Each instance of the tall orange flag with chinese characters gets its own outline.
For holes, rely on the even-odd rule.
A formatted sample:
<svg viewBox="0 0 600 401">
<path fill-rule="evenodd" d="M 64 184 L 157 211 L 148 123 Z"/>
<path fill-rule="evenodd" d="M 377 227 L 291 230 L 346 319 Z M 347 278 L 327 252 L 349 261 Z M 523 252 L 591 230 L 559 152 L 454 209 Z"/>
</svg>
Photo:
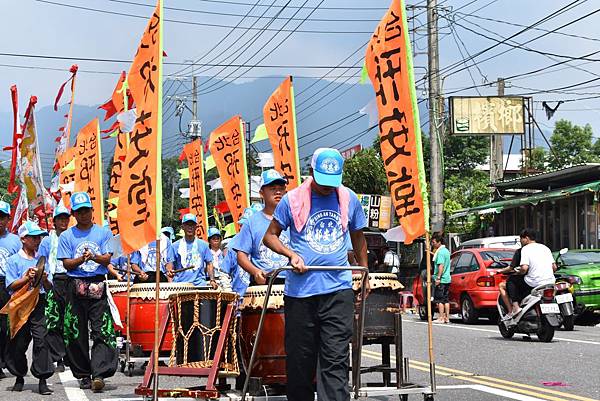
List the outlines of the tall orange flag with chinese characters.
<svg viewBox="0 0 600 401">
<path fill-rule="evenodd" d="M 294 93 L 291 76 L 284 80 L 281 84 L 273 93 L 263 107 L 263 114 L 264 122 L 273 151 L 275 167 L 288 181 L 287 189 L 290 190 L 300 185 L 300 166 L 298 152 L 295 108 Z"/>
<path fill-rule="evenodd" d="M 189 197 L 189 213 L 196 215 L 198 223 L 197 228 L 197 236 L 202 239 L 207 240 L 208 222 L 208 218 L 206 204 L 206 195 L 204 179 L 203 152 L 201 140 L 197 139 L 190 143 L 185 145 L 183 149 L 188 162 L 189 178 L 189 186 L 190 190 Z"/>
<path fill-rule="evenodd" d="M 93 222 L 102 226 L 104 219 L 104 209 L 102 181 L 102 161 L 100 149 L 100 130 L 98 118 L 95 118 L 82 128 L 77 135 L 75 146 L 73 147 L 75 152 L 75 183 L 74 188 L 75 192 L 86 192 L 89 194 L 93 208 Z"/>
<path fill-rule="evenodd" d="M 147 26 L 127 77 L 128 86 L 136 104 L 136 123 L 130 135 L 130 140 L 122 170 L 122 174 L 119 194 L 118 209 L 127 213 L 119 213 L 119 229 L 121 242 L 124 254 L 128 254 L 157 239 L 160 234 L 162 211 L 161 153 L 162 131 L 162 74 L 163 40 L 162 1 L 158 0 L 155 10 Z"/>
<path fill-rule="evenodd" d="M 366 65 L 369 77 L 375 90 L 379 117 L 379 134 L 381 142 L 381 151 L 391 195 L 395 209 L 406 237 L 405 243 L 410 244 L 417 237 L 424 235 L 429 225 L 429 208 L 423 158 L 420 127 L 414 80 L 412 54 L 404 4 L 403 0 L 392 0 L 392 4 L 376 29 L 367 47 L 366 56 Z"/>
<path fill-rule="evenodd" d="M 239 231 L 238 221 L 241 217 L 245 208 L 249 207 L 248 175 L 247 171 L 245 141 L 244 136 L 243 123 L 240 116 L 235 116 L 214 130 L 211 134 L 209 140 L 209 148 L 214 160 L 221 180 L 226 201 L 235 223 L 236 231 Z"/>
</svg>

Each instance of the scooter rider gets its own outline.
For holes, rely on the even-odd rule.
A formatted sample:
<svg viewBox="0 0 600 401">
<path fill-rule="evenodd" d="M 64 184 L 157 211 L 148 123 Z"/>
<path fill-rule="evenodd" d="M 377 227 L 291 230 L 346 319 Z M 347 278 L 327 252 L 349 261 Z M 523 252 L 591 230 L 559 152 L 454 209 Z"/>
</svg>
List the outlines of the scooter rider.
<svg viewBox="0 0 600 401">
<path fill-rule="evenodd" d="M 557 268 L 550 249 L 544 245 L 536 242 L 537 234 L 533 229 L 524 229 L 520 234 L 520 238 L 522 246 L 521 254 L 520 267 L 518 270 L 511 267 L 500 270 L 499 273 L 509 273 L 514 270 L 518 275 L 512 279 L 507 281 L 506 288 L 512 304 L 508 303 L 509 312 L 504 319 L 511 319 L 519 314 L 521 310 L 519 304 L 526 296 L 530 294 L 532 289 L 538 286 L 555 283 L 554 272 Z"/>
</svg>

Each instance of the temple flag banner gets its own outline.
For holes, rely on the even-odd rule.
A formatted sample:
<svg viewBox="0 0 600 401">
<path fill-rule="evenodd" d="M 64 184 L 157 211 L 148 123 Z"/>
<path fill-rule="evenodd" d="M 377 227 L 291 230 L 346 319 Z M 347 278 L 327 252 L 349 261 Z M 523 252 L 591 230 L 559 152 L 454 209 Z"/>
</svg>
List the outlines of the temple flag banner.
<svg viewBox="0 0 600 401">
<path fill-rule="evenodd" d="M 282 174 L 288 181 L 287 189 L 290 190 L 300 185 L 300 166 L 298 152 L 294 95 L 291 75 L 275 90 L 266 103 L 263 108 L 263 116 L 265 125 L 273 152 L 275 165 L 274 168 Z"/>
<path fill-rule="evenodd" d="M 77 135 L 76 142 L 74 146 L 75 152 L 75 192 L 85 192 L 89 194 L 93 208 L 93 222 L 102 226 L 104 221 L 104 207 L 103 196 L 102 173 L 102 161 L 100 145 L 100 130 L 98 118 L 95 118 L 82 128 Z"/>
<path fill-rule="evenodd" d="M 208 219 L 206 203 L 206 195 L 204 179 L 203 154 L 203 147 L 200 139 L 198 139 L 184 146 L 183 151 L 187 157 L 188 165 L 189 193 L 189 212 L 196 215 L 198 223 L 196 235 L 203 240 L 208 240 L 207 234 L 208 228 Z"/>
<path fill-rule="evenodd" d="M 377 27 L 367 47 L 366 56 L 366 65 L 369 77 L 373 85 L 377 99 L 379 136 L 381 141 L 381 151 L 393 205 L 406 236 L 406 243 L 410 244 L 416 238 L 424 235 L 429 225 L 429 211 L 418 110 L 416 98 L 411 47 L 403 0 L 393 0 L 389 9 Z"/>
<path fill-rule="evenodd" d="M 239 231 L 239 226 L 237 222 L 241 217 L 245 208 L 250 206 L 248 184 L 248 176 L 246 160 L 246 149 L 244 136 L 243 123 L 240 116 L 235 116 L 214 130 L 211 134 L 209 140 L 209 149 L 215 163 L 222 182 L 224 195 L 235 224 L 236 231 Z"/>
</svg>

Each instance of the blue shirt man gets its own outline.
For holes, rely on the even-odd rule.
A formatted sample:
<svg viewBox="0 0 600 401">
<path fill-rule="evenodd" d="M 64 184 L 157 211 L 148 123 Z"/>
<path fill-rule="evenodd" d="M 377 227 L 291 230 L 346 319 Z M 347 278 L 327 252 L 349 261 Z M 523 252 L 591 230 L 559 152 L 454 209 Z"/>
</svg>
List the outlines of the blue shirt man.
<svg viewBox="0 0 600 401">
<path fill-rule="evenodd" d="M 314 152 L 311 163 L 311 177 L 298 187 L 288 193 L 277 206 L 271 223 L 263 239 L 266 246 L 290 259 L 293 271 L 287 273 L 285 291 L 285 339 L 287 358 L 287 396 L 289 401 L 314 399 L 314 378 L 317 377 L 317 399 L 348 400 L 349 345 L 352 333 L 354 295 L 351 286 L 351 271 L 308 271 L 307 266 L 348 266 L 347 249 L 347 237 L 349 236 L 359 265 L 367 266 L 366 242 L 361 229 L 366 226 L 365 216 L 356 194 L 341 185 L 344 159 L 336 149 L 320 148 Z M 290 229 L 290 246 L 285 246 L 279 238 L 281 231 Z"/>
<path fill-rule="evenodd" d="M 157 255 L 156 248 L 156 241 L 154 241 L 132 254 L 130 261 L 132 265 L 132 269 L 143 282 L 153 282 L 153 280 L 148 280 L 149 278 L 148 273 L 152 273 L 156 272 Z M 172 270 L 175 259 L 175 253 L 172 245 L 169 239 L 163 234 L 161 234 L 161 259 L 160 268 L 163 281 L 167 281 L 167 273 Z"/>
<path fill-rule="evenodd" d="M 43 230 L 35 223 L 31 221 L 26 221 L 19 229 L 19 236 L 24 243 L 27 242 L 26 246 L 15 254 L 9 257 L 7 261 L 6 278 L 6 286 L 11 294 L 26 283 L 31 281 L 31 276 L 35 277 L 36 264 L 39 258 L 38 251 L 42 237 L 48 233 Z M 40 293 L 45 293 L 47 288 L 51 287 L 52 276 L 48 269 L 48 265 L 45 263 L 45 276 L 40 286 Z M 23 281 L 14 286 L 12 285 L 19 280 Z"/>
<path fill-rule="evenodd" d="M 218 288 L 215 279 L 212 262 L 213 258 L 208 245 L 206 242 L 196 237 L 197 217 L 192 214 L 185 214 L 182 219 L 182 226 L 185 236 L 173 244 L 173 248 L 175 253 L 175 266 L 177 270 L 189 268 L 188 270 L 179 272 L 174 275 L 173 281 L 178 282 L 185 282 L 192 283 L 196 286 L 203 287 L 209 285 L 214 289 Z"/>
<path fill-rule="evenodd" d="M 236 292 L 241 297 L 243 297 L 250 283 L 250 274 L 239 266 L 238 261 L 237 252 L 234 248 L 236 247 L 236 241 L 239 239 L 241 231 L 248 220 L 257 210 L 251 207 L 245 209 L 242 217 L 238 220 L 238 224 L 241 228 L 240 233 L 237 234 L 225 245 L 227 249 L 223 262 L 223 266 L 222 271 L 228 275 L 231 281 L 231 285 L 232 291 Z"/>
<path fill-rule="evenodd" d="M 5 275 L 7 259 L 12 255 L 16 254 L 22 247 L 22 243 L 18 236 L 12 233 L 8 232 L 7 227 L 10 221 L 10 215 L 11 211 L 10 206 L 7 202 L 0 201 L 0 278 L 3 278 Z"/>
</svg>

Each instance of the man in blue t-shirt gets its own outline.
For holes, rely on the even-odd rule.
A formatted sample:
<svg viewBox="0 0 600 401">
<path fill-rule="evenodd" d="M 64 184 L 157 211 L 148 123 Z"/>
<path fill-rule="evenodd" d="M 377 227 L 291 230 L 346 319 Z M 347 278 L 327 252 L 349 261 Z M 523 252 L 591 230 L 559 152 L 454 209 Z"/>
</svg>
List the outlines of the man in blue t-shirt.
<svg viewBox="0 0 600 401">
<path fill-rule="evenodd" d="M 36 281 L 38 258 L 37 253 L 42 237 L 48 234 L 32 221 L 26 221 L 18 230 L 19 236 L 23 244 L 23 248 L 7 260 L 6 273 L 6 287 L 11 294 L 20 290 L 27 285 L 29 289 L 39 285 L 40 291 L 38 300 L 26 321 L 7 343 L 5 358 L 7 368 L 16 378 L 12 391 L 22 392 L 24 385 L 24 378 L 28 372 L 26 352 L 32 339 L 33 341 L 32 363 L 30 369 L 33 376 L 39 380 L 38 389 L 40 394 L 49 395 L 53 392 L 48 388 L 46 380 L 54 374 L 54 367 L 50 351 L 46 341 L 47 332 L 45 315 L 46 293 L 52 287 L 51 274 L 48 270 L 46 265 L 40 281 Z"/>
<path fill-rule="evenodd" d="M 287 398 L 291 401 L 301 401 L 314 400 L 315 376 L 317 383 L 317 399 L 330 401 L 350 399 L 348 383 L 349 363 L 349 345 L 352 335 L 353 309 L 354 295 L 351 286 L 351 271 L 308 271 L 307 266 L 348 266 L 347 237 L 349 236 L 359 266 L 367 266 L 367 249 L 364 235 L 361 230 L 367 225 L 363 210 L 355 193 L 341 185 L 344 159 L 336 149 L 320 148 L 314 152 L 311 163 L 311 177 L 299 187 L 289 192 L 278 205 L 263 241 L 272 250 L 287 257 L 294 270 L 286 275 L 285 294 L 285 333 L 287 377 Z M 290 246 L 285 246 L 279 238 L 282 230 L 290 229 Z"/>
<path fill-rule="evenodd" d="M 64 317 L 67 295 L 67 284 L 68 280 L 67 271 L 64 267 L 62 261 L 57 258 L 59 238 L 63 232 L 68 229 L 70 218 L 70 212 L 64 205 L 60 204 L 55 208 L 53 215 L 53 222 L 55 229 L 47 236 L 43 238 L 39 247 L 39 256 L 44 256 L 46 259 L 47 269 L 52 276 L 53 286 L 47 297 L 47 304 L 45 313 L 48 332 L 47 341 L 53 359 L 57 364 L 56 372 L 62 372 L 65 370 L 64 359 L 66 355 L 64 340 Z"/>
<path fill-rule="evenodd" d="M 240 300 L 243 297 L 250 283 L 250 274 L 239 266 L 237 255 L 238 252 L 235 250 L 236 244 L 240 237 L 241 232 L 238 233 L 225 244 L 226 252 L 223 261 L 223 266 L 222 271 L 228 275 L 231 281 L 231 285 L 232 291 L 236 292 L 240 297 Z M 257 211 L 251 207 L 245 209 L 242 217 L 237 221 L 241 231 L 242 230 L 248 219 Z"/>
<path fill-rule="evenodd" d="M 67 289 L 67 301 L 64 318 L 64 338 L 69 365 L 74 377 L 80 380 L 80 389 L 91 389 L 95 392 L 101 392 L 105 386 L 104 379 L 113 376 L 117 369 L 118 355 L 112 317 L 106 294 L 107 289 L 104 282 L 112 255 L 111 242 L 112 234 L 110 230 L 95 224 L 92 219 L 93 213 L 92 205 L 89 195 L 84 192 L 76 192 L 71 197 L 71 208 L 77 224 L 64 232 L 59 238 L 57 258 L 62 261 L 69 278 Z M 92 351 L 90 356 L 88 323 L 91 330 L 91 337 L 93 341 Z"/>
<path fill-rule="evenodd" d="M 237 252 L 238 265 L 251 275 L 250 285 L 265 285 L 267 274 L 288 264 L 288 259 L 284 256 L 274 252 L 263 244 L 263 238 L 272 220 L 275 209 L 285 194 L 287 181 L 280 173 L 272 169 L 262 172 L 261 179 L 260 194 L 264 202 L 264 208 L 260 211 L 255 212 L 244 225 L 235 241 L 234 248 Z M 280 241 L 285 245 L 289 244 L 289 233 L 281 231 Z"/>
<path fill-rule="evenodd" d="M 10 218 L 11 210 L 10 205 L 6 202 L 0 200 L 0 309 L 10 300 L 10 296 L 5 286 L 5 275 L 7 259 L 18 252 L 22 247 L 22 243 L 18 236 L 12 233 L 8 232 L 7 227 L 10 222 Z M 5 367 L 4 358 L 6 343 L 8 340 L 7 332 L 8 328 L 7 322 L 7 315 L 0 314 L 0 379 L 7 377 L 2 369 Z"/>
<path fill-rule="evenodd" d="M 176 273 L 167 273 L 172 276 L 174 282 L 183 282 L 192 283 L 198 287 L 205 287 L 209 285 L 214 289 L 218 289 L 218 284 L 215 278 L 212 262 L 213 258 L 207 242 L 196 237 L 197 219 L 195 215 L 187 213 L 182 217 L 182 228 L 185 236 L 173 244 L 173 249 L 175 253 L 175 264 L 176 270 L 187 269 Z"/>
<path fill-rule="evenodd" d="M 135 275 L 134 283 L 155 283 L 156 279 L 156 241 L 153 241 L 132 254 L 130 261 L 132 270 Z M 175 259 L 175 253 L 172 244 L 165 234 L 161 234 L 161 252 L 160 275 L 160 282 L 165 282 L 169 281 L 168 277 L 172 276 L 169 272 L 173 270 L 173 266 Z"/>
</svg>

